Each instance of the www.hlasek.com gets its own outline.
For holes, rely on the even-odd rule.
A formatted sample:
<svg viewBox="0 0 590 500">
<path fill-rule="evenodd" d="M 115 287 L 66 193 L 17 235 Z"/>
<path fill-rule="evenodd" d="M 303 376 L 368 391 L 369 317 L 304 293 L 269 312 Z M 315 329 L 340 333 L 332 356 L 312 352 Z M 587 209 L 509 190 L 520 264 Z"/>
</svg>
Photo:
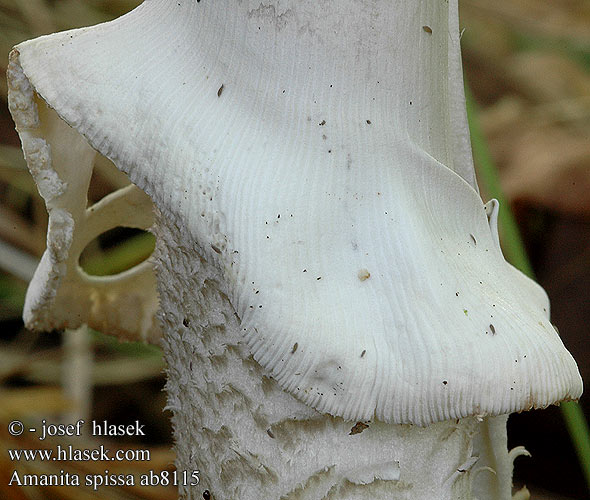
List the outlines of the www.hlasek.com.
<svg viewBox="0 0 590 500">
<path fill-rule="evenodd" d="M 157 471 L 149 470 L 145 473 L 137 474 L 112 473 L 107 470 L 100 474 L 79 474 L 62 470 L 58 473 L 25 474 L 15 470 L 10 475 L 9 486 L 79 486 L 84 485 L 90 487 L 95 491 L 104 486 L 195 486 L 199 484 L 199 470 L 187 471 Z M 149 462 L 151 458 L 149 449 L 118 449 L 112 450 L 101 445 L 95 448 L 78 448 L 72 445 L 57 444 L 55 448 L 20 449 L 7 449 L 11 462 L 46 461 L 71 462 L 90 461 L 108 461 Z M 86 422 L 80 419 L 74 424 L 52 424 L 43 419 L 40 427 L 26 427 L 22 421 L 14 420 L 8 426 L 8 432 L 13 436 L 19 436 L 24 433 L 38 434 L 39 441 L 43 442 L 49 437 L 78 437 L 82 435 Z M 112 437 L 123 436 L 145 436 L 144 426 L 137 421 L 128 425 L 118 425 L 110 424 L 106 421 L 98 422 L 92 421 L 87 424 L 91 435 Z"/>
</svg>

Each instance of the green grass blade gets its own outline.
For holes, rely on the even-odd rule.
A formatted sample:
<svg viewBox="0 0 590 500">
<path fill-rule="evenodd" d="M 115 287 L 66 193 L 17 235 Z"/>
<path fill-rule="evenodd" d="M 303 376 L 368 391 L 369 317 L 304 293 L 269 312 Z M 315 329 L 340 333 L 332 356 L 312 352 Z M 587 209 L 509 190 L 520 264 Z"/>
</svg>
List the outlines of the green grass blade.
<svg viewBox="0 0 590 500">
<path fill-rule="evenodd" d="M 106 251 L 101 255 L 97 255 L 87 260 L 81 261 L 81 265 L 84 271 L 91 275 L 102 276 L 117 274 L 136 265 L 150 256 L 155 246 L 155 238 L 151 233 L 145 232 L 129 239 Z"/>
<path fill-rule="evenodd" d="M 467 111 L 471 136 L 472 148 L 479 182 L 489 196 L 498 200 L 502 208 L 499 212 L 499 223 L 501 235 L 503 253 L 509 262 L 528 276 L 533 278 L 534 274 L 523 243 L 518 226 L 509 205 L 502 191 L 498 174 L 485 138 L 476 119 L 477 111 L 475 103 L 468 88 L 466 88 Z"/>
<path fill-rule="evenodd" d="M 576 450 L 581 467 L 590 490 L 590 430 L 581 406 L 577 403 L 573 402 L 563 402 L 560 407 L 562 414 Z"/>
</svg>

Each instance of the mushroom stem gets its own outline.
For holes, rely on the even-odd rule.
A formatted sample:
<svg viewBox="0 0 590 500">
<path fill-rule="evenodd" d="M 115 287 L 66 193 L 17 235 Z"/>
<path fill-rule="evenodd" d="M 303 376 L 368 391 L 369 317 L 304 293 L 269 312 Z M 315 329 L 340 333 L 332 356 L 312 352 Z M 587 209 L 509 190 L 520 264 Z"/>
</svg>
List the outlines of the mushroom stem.
<svg viewBox="0 0 590 500">
<path fill-rule="evenodd" d="M 481 500 L 509 500 L 511 496 L 511 467 L 506 446 L 506 416 L 481 418 L 475 417 L 440 422 L 424 427 L 383 423 L 377 420 L 368 420 L 357 423 L 317 412 L 285 392 L 252 358 L 241 334 L 240 321 L 228 299 L 226 283 L 218 269 L 205 260 L 187 258 L 192 252 L 171 213 L 156 216 L 157 242 L 156 249 L 158 284 L 164 330 L 163 347 L 166 354 L 168 406 L 173 412 L 178 470 L 200 470 L 200 485 L 181 488 L 181 498 L 200 500 L 207 489 L 214 499 L 340 499 L 412 499 L 462 500 L 474 498 Z"/>
</svg>

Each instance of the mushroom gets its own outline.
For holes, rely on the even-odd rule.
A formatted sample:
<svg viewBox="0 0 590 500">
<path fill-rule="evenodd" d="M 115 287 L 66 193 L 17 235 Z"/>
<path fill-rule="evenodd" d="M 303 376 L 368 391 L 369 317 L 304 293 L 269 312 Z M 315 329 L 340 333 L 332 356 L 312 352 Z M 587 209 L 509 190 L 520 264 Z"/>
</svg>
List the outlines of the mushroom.
<svg viewBox="0 0 590 500">
<path fill-rule="evenodd" d="M 583 387 L 576 365 L 549 321 L 545 291 L 504 261 L 496 232 L 498 202 L 482 203 L 475 180 L 463 96 L 456 1 L 247 1 L 151 0 L 114 22 L 47 36 L 20 44 L 12 51 L 9 72 L 10 104 L 28 164 L 49 210 L 48 247 L 28 291 L 25 314 L 27 325 L 40 330 L 85 323 L 108 332 L 155 341 L 161 331 L 167 365 L 169 407 L 173 412 L 178 470 L 200 470 L 200 484 L 180 486 L 183 498 L 250 499 L 373 498 L 510 499 L 512 460 L 523 450 L 506 451 L 506 415 L 579 398 Z M 158 239 L 151 263 L 107 279 L 86 277 L 76 264 L 88 240 L 116 224 L 152 229 Z M 111 159 L 135 184 L 86 209 L 86 193 L 95 151 Z M 152 263 L 156 271 L 158 299 L 152 285 Z M 159 299 L 159 328 L 153 320 Z"/>
</svg>

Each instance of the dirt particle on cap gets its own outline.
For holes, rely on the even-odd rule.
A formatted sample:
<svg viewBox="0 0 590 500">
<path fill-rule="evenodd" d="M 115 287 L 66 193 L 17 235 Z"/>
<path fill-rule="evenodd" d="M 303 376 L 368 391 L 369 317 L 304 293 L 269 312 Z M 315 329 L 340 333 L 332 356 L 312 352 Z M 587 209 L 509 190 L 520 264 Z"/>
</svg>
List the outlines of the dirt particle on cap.
<svg viewBox="0 0 590 500">
<path fill-rule="evenodd" d="M 349 435 L 354 435 L 359 434 L 369 427 L 368 425 L 362 422 L 357 422 L 351 429 Z"/>
<path fill-rule="evenodd" d="M 425 26 L 422 26 L 422 28 L 426 33 L 431 34 L 433 33 L 431 32 L 433 32 L 431 27 L 427 25 L 423 25 Z"/>
<path fill-rule="evenodd" d="M 363 268 L 358 271 L 358 277 L 360 281 L 364 281 L 370 278 L 370 273 L 367 269 Z"/>
<path fill-rule="evenodd" d="M 217 92 L 217 96 L 220 97 L 224 89 L 224 84 L 222 84 L 219 88 Z"/>
<path fill-rule="evenodd" d="M 298 347 L 298 343 L 296 341 L 293 346 L 291 352 L 293 354 L 297 351 Z"/>
</svg>

